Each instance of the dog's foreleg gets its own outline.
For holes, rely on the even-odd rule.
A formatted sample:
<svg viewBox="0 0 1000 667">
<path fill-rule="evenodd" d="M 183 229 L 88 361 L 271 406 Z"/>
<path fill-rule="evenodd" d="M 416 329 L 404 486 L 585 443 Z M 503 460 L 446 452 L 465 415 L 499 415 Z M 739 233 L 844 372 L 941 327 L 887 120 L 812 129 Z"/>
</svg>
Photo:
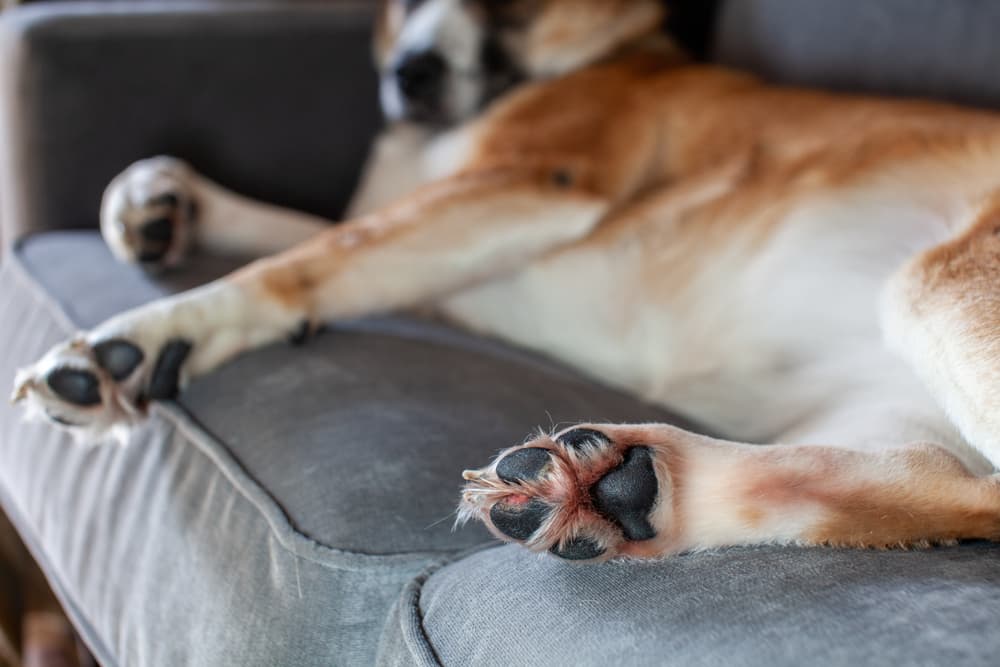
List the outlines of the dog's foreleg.
<svg viewBox="0 0 1000 667">
<path fill-rule="evenodd" d="M 136 162 L 114 179 L 105 191 L 101 209 L 101 229 L 103 237 L 118 259 L 156 269 L 177 266 L 193 248 L 216 254 L 255 258 L 283 251 L 329 228 L 329 222 L 315 216 L 252 200 L 228 190 L 197 173 L 187 164 L 174 158 L 160 156 Z"/>
<path fill-rule="evenodd" d="M 227 277 L 203 287 L 129 311 L 53 349 L 41 361 L 19 373 L 13 398 L 25 401 L 56 422 L 98 431 L 140 418 L 145 401 L 171 397 L 186 380 L 211 369 L 242 351 L 289 337 L 301 337 L 321 320 L 353 317 L 419 304 L 517 267 L 555 247 L 584 237 L 600 220 L 609 206 L 598 193 L 569 183 L 565 174 L 542 168 L 505 168 L 467 174 L 430 185 L 388 209 L 328 230 L 297 248 L 252 264 Z"/>
<path fill-rule="evenodd" d="M 766 446 L 738 444 L 696 435 L 668 425 L 625 426 L 601 424 L 575 427 L 552 436 L 543 436 L 502 453 L 493 464 L 481 470 L 467 471 L 462 510 L 464 517 L 482 519 L 498 537 L 572 560 L 598 560 L 619 556 L 653 558 L 688 550 L 765 543 L 888 548 L 972 538 L 1000 539 L 1000 482 L 994 477 L 974 477 L 956 458 L 938 446 L 922 444 L 873 452 L 814 446 Z"/>
</svg>

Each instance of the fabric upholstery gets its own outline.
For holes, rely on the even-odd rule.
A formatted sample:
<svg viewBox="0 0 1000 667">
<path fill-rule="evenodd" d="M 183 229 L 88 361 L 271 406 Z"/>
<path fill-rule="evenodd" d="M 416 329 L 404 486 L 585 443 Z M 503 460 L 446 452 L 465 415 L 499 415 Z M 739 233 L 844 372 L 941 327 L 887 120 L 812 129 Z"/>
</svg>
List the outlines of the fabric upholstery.
<svg viewBox="0 0 1000 667">
<path fill-rule="evenodd" d="M 379 665 L 518 665 L 523 667 L 628 665 L 634 667 L 725 665 L 734 667 L 823 665 L 848 667 L 898 665 L 937 667 L 941 665 L 995 666 L 1000 645 L 995 626 L 1000 609 L 1000 547 L 988 543 L 920 551 L 868 551 L 766 547 L 729 549 L 679 556 L 655 563 L 609 563 L 598 566 L 577 566 L 508 546 L 486 550 L 432 569 L 410 584 L 395 608 L 382 642 Z"/>
<path fill-rule="evenodd" d="M 520 442 L 535 427 L 586 419 L 647 420 L 668 418 L 660 411 L 590 383 L 534 356 L 440 326 L 402 318 L 387 318 L 338 327 L 301 348 L 278 345 L 248 355 L 193 383 L 177 404 L 163 404 L 127 447 L 75 447 L 50 426 L 24 423 L 14 407 L 0 406 L 0 499 L 11 512 L 106 665 L 371 664 L 389 606 L 407 581 L 435 559 L 493 541 L 478 524 L 452 531 L 462 468 L 483 464 L 501 448 Z M 137 269 L 116 263 L 94 231 L 34 235 L 5 264 L 0 281 L 0 337 L 7 346 L 0 367 L 0 385 L 10 387 L 16 367 L 31 361 L 77 326 L 90 326 L 108 315 L 162 294 L 168 285 L 147 279 Z M 208 279 L 223 267 L 205 258 L 189 268 L 185 282 Z M 178 643 L 159 635 L 166 628 L 187 640 Z"/>
<path fill-rule="evenodd" d="M 1000 77 L 996 76 L 1000 53 L 996 32 L 1000 21 L 1000 4 L 992 0 L 885 0 L 842 2 L 826 0 L 725 0 L 720 11 L 714 45 L 715 59 L 725 64 L 752 70 L 775 82 L 904 96 L 928 97 L 981 106 L 1000 107 Z"/>
<path fill-rule="evenodd" d="M 30 230 L 94 227 L 101 194 L 110 179 L 134 160 L 166 153 L 189 160 L 198 170 L 241 193 L 337 219 L 350 196 L 373 133 L 381 124 L 370 46 L 372 5 L 362 0 L 307 4 L 233 4 L 80 2 L 30 5 L 0 14 L 0 128 L 4 141 L 0 157 L 0 201 L 5 243 L 9 244 Z"/>
<path fill-rule="evenodd" d="M 56 428 L 23 422 L 18 411 L 0 403 L 0 499 L 103 665 L 463 665 L 607 665 L 996 664 L 997 547 L 987 545 L 887 553 L 785 548 L 736 549 L 682 556 L 659 563 L 581 567 L 494 544 L 477 525 L 450 531 L 461 467 L 479 464 L 538 425 L 582 419 L 665 419 L 660 412 L 589 383 L 529 355 L 423 322 L 394 318 L 343 324 L 300 350 L 277 345 L 247 356 L 194 383 L 176 403 L 160 404 L 129 447 L 74 447 Z M 112 262 L 94 234 L 41 234 L 45 230 L 95 226 L 98 197 L 109 178 L 132 160 L 161 152 L 179 154 L 224 184 L 247 194 L 336 218 L 342 208 L 378 119 L 368 57 L 369 3 L 341 1 L 306 7 L 93 3 L 39 5 L 5 13 L 1 20 L 0 204 L 5 243 L 22 242 L 0 265 L 0 386 L 10 387 L 15 368 L 33 360 L 73 330 L 164 293 L 218 275 L 225 267 L 207 259 L 178 277 L 155 282 Z M 869 2 L 730 0 L 720 15 L 717 57 L 780 81 L 997 103 L 992 7 L 986 0 L 880 0 Z"/>
</svg>

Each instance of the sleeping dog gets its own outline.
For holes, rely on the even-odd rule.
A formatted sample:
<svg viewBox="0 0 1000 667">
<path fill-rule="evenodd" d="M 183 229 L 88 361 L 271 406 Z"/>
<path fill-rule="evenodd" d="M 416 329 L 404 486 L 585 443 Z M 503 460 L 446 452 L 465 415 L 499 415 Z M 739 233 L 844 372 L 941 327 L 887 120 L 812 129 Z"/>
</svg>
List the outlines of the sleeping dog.
<svg viewBox="0 0 1000 667">
<path fill-rule="evenodd" d="M 201 288 L 126 312 L 58 346 L 18 376 L 14 397 L 85 438 L 126 430 L 144 416 L 147 401 L 170 398 L 189 380 L 252 348 L 308 332 L 320 322 L 424 305 L 466 328 L 527 347 L 708 426 L 721 437 L 711 438 L 661 424 L 584 424 L 506 449 L 490 466 L 467 471 L 460 514 L 484 521 L 498 537 L 571 560 L 661 556 L 683 550 L 762 542 L 886 547 L 1000 536 L 1000 355 L 1000 116 L 938 104 L 835 95 L 770 86 L 744 73 L 689 63 L 660 31 L 665 10 L 659 0 L 385 0 L 374 43 L 388 128 L 376 144 L 348 221 L 338 226 L 229 193 L 173 158 L 137 162 L 110 184 L 102 205 L 102 231 L 120 259 L 172 267 L 193 246 L 274 254 Z"/>
</svg>

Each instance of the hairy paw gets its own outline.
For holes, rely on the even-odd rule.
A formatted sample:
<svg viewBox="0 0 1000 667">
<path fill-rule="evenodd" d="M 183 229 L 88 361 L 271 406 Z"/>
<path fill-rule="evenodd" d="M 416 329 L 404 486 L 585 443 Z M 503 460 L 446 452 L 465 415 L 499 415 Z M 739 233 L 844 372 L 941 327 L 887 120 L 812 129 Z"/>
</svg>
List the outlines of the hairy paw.
<svg viewBox="0 0 1000 667">
<path fill-rule="evenodd" d="M 105 191 L 101 207 L 101 230 L 107 244 L 120 260 L 130 263 L 138 263 L 147 269 L 158 270 L 173 267 L 182 261 L 190 247 L 197 208 L 193 185 L 194 174 L 188 165 L 178 159 L 160 156 L 136 162 L 113 180 Z"/>
<path fill-rule="evenodd" d="M 671 487 L 664 461 L 659 461 L 656 447 L 629 437 L 629 430 L 611 426 L 578 426 L 552 436 L 542 436 L 526 444 L 504 451 L 493 464 L 483 469 L 466 471 L 460 517 L 481 519 L 500 539 L 517 542 L 535 551 L 547 551 L 563 559 L 578 561 L 601 561 L 618 556 L 653 555 L 642 548 L 656 539 L 668 524 Z"/>
<path fill-rule="evenodd" d="M 183 381 L 182 369 L 191 349 L 191 344 L 181 338 L 153 344 L 152 340 L 143 341 L 141 336 L 113 337 L 93 341 L 85 333 L 56 346 L 36 363 L 18 371 L 12 401 L 24 403 L 32 414 L 54 422 L 82 436 L 98 437 L 119 427 L 128 427 L 144 418 L 149 400 L 166 399 L 174 397 Z"/>
</svg>

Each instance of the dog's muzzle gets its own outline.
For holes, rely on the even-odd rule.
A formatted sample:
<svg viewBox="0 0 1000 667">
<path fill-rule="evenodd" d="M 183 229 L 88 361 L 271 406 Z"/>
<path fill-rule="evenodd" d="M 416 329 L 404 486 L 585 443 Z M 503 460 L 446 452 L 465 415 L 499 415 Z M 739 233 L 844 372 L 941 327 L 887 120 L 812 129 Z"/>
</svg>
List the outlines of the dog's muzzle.
<svg viewBox="0 0 1000 667">
<path fill-rule="evenodd" d="M 408 53 L 399 60 L 393 70 L 393 75 L 408 116 L 416 118 L 427 117 L 434 117 L 439 113 L 444 92 L 447 67 L 445 60 L 434 50 L 413 53 Z"/>
</svg>

